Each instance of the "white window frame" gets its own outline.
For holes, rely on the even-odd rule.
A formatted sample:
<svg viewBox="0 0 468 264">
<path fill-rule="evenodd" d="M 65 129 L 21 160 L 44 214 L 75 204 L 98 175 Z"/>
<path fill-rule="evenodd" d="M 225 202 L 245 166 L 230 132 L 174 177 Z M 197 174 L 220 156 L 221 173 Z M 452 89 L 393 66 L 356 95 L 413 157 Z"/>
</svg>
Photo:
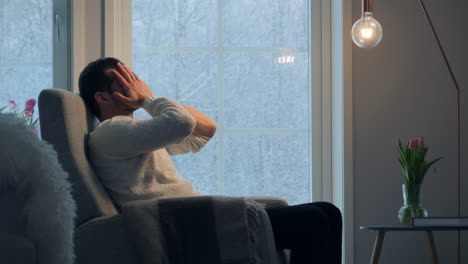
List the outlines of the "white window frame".
<svg viewBox="0 0 468 264">
<path fill-rule="evenodd" d="M 314 200 L 322 200 L 334 203 L 341 210 L 343 217 L 343 263 L 354 264 L 353 179 L 353 132 L 352 122 L 353 118 L 352 105 L 352 45 L 350 36 L 352 21 L 352 10 L 351 1 L 341 0 L 317 0 L 311 11 L 312 16 L 311 27 L 315 35 L 321 34 L 321 40 L 311 43 L 311 57 L 316 59 L 311 62 L 311 76 L 313 76 L 312 91 L 312 125 L 317 127 L 312 129 L 313 176 Z"/>
<path fill-rule="evenodd" d="M 343 263 L 350 264 L 354 263 L 353 218 L 353 187 L 352 82 L 352 56 L 350 32 L 351 26 L 351 1 L 343 0 L 310 0 L 311 16 L 310 36 L 321 36 L 321 38 L 312 37 L 309 53 L 311 58 L 311 77 L 312 111 L 311 119 L 312 141 L 311 151 L 312 161 L 312 201 L 322 200 L 332 202 L 340 208 L 343 214 L 344 225 L 343 234 L 344 241 L 343 252 Z M 80 72 L 88 62 L 101 57 L 113 56 L 124 59 L 131 66 L 132 50 L 131 0 L 73 0 L 72 9 L 73 33 L 70 42 L 71 52 L 67 61 L 56 65 L 67 65 L 69 72 L 73 72 L 68 79 L 70 90 L 78 92 L 77 80 Z M 67 1 L 54 0 L 54 2 L 71 2 Z"/>
<path fill-rule="evenodd" d="M 343 214 L 343 241 L 345 246 L 343 248 L 343 259 L 346 264 L 354 264 L 354 216 L 353 201 L 354 197 L 353 192 L 353 124 L 352 71 L 352 43 L 351 38 L 352 16 L 352 1 L 344 0 L 323 0 L 329 2 L 329 9 L 331 14 L 329 18 L 330 28 L 329 32 L 331 43 L 330 67 L 331 71 L 329 76 L 331 92 L 331 117 L 328 122 L 331 122 L 331 133 L 332 137 L 330 149 L 331 157 L 331 183 L 332 202 L 340 208 Z"/>
</svg>

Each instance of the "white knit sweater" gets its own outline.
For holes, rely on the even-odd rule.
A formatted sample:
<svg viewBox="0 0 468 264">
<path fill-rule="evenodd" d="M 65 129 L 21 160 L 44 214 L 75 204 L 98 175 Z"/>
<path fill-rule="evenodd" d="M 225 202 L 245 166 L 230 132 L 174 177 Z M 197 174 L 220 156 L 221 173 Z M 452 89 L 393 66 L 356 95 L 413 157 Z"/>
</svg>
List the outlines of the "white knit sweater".
<svg viewBox="0 0 468 264">
<path fill-rule="evenodd" d="M 175 167 L 169 155 L 181 154 L 189 152 L 198 152 L 209 141 L 208 137 L 191 135 L 196 123 L 195 119 L 177 102 L 164 98 L 152 97 L 145 100 L 143 108 L 154 118 L 141 120 L 124 116 L 117 116 L 100 123 L 96 129 L 91 133 L 89 139 L 90 159 L 99 177 L 110 193 L 115 202 L 120 206 L 126 202 L 152 199 L 201 195 L 192 186 L 190 182 L 179 177 Z"/>
</svg>

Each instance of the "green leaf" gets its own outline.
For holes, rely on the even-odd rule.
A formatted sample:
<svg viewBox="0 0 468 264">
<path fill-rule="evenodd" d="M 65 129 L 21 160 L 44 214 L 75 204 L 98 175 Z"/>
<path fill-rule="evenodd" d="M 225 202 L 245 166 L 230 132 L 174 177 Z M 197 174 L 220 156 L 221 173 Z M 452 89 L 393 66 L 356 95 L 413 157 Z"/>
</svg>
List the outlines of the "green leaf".
<svg viewBox="0 0 468 264">
<path fill-rule="evenodd" d="M 433 165 L 441 159 L 443 158 L 438 158 L 430 162 L 425 164 L 423 170 L 422 169 L 423 174 L 421 175 L 423 175 L 421 179 L 421 183 L 423 179 L 424 179 L 425 175 L 432 165 Z"/>
<path fill-rule="evenodd" d="M 405 164 L 404 159 L 403 161 L 401 157 L 398 157 L 398 160 L 400 164 L 403 169 L 406 168 L 406 162 Z"/>
<path fill-rule="evenodd" d="M 442 159 L 442 157 L 438 157 L 440 158 L 437 158 L 428 163 L 427 163 L 426 167 L 427 165 L 427 169 L 429 169 L 429 168 L 440 160 Z"/>
<path fill-rule="evenodd" d="M 403 150 L 402 144 L 400 139 L 397 137 L 397 145 L 400 150 Z"/>
</svg>

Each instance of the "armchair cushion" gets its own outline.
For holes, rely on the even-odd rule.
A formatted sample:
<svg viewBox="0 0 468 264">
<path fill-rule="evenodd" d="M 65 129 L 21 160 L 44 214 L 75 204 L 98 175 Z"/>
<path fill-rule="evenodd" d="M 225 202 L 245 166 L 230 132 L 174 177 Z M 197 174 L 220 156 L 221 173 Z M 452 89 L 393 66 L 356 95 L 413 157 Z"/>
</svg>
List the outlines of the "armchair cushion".
<svg viewBox="0 0 468 264">
<path fill-rule="evenodd" d="M 79 226 L 75 232 L 75 244 L 76 264 L 83 264 L 108 263 L 113 263 L 117 264 L 122 263 L 128 264 L 135 263 L 139 263 L 133 248 L 129 242 L 128 237 L 123 220 L 122 215 L 116 215 L 112 216 L 105 216 L 93 219 Z"/>
</svg>

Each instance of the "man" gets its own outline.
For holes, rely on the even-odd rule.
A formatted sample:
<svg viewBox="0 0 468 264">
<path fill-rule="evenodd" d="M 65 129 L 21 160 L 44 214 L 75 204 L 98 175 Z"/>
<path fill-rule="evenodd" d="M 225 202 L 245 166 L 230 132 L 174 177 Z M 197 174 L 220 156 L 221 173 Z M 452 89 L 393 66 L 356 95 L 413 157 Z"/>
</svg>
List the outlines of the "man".
<svg viewBox="0 0 468 264">
<path fill-rule="evenodd" d="M 118 205 L 137 200 L 141 200 L 201 195 L 192 186 L 190 182 L 183 180 L 178 176 L 170 155 L 181 154 L 189 152 L 198 152 L 209 140 L 215 134 L 216 126 L 215 122 L 197 110 L 168 99 L 156 97 L 145 83 L 130 69 L 114 58 L 104 58 L 90 63 L 80 74 L 79 83 L 80 94 L 91 110 L 101 122 L 89 137 L 90 159 L 100 178 Z M 314 263 L 322 263 L 337 264 L 341 263 L 341 234 L 342 224 L 340 211 L 330 203 L 321 202 L 294 206 L 267 208 L 277 247 L 291 249 L 291 264 Z M 153 118 L 146 120 L 133 119 L 133 112 L 142 106 Z"/>
</svg>

